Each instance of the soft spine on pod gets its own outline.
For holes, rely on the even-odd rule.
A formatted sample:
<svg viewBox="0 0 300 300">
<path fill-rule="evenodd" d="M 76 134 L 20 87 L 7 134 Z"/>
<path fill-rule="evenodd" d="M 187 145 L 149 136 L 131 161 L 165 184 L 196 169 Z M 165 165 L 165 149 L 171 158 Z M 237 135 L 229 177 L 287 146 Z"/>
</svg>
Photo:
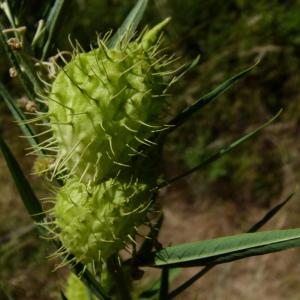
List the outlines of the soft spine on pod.
<svg viewBox="0 0 300 300">
<path fill-rule="evenodd" d="M 59 228 L 60 232 L 59 236 L 65 248 L 74 255 L 77 259 L 86 263 L 94 261 L 105 260 L 113 253 L 125 247 L 128 243 L 132 242 L 137 226 L 144 222 L 144 218 L 152 203 L 147 185 L 136 182 L 134 183 L 123 183 L 117 180 L 111 179 L 89 187 L 75 179 L 71 179 L 66 184 L 59 192 L 57 196 L 57 201 L 54 209 L 55 225 Z"/>
<path fill-rule="evenodd" d="M 109 50 L 103 42 L 99 40 L 99 48 L 86 53 L 79 54 L 61 70 L 53 83 L 49 99 L 49 116 L 58 151 L 53 173 L 54 175 L 65 174 L 69 176 L 77 176 L 85 183 L 97 183 L 108 177 L 114 177 L 119 170 L 132 167 L 133 157 L 143 155 L 139 150 L 140 146 L 151 147 L 153 143 L 149 138 L 154 132 L 165 129 L 159 117 L 166 104 L 163 92 L 165 87 L 161 73 L 164 66 L 168 63 L 157 56 L 158 45 L 155 43 L 159 30 L 168 22 L 168 18 L 148 32 L 137 41 L 127 42 Z"/>
<path fill-rule="evenodd" d="M 99 48 L 86 53 L 77 54 L 59 73 L 54 81 L 49 96 L 49 110 L 48 114 L 53 135 L 50 144 L 58 149 L 55 161 L 51 166 L 52 176 L 63 180 L 64 186 L 58 191 L 53 212 L 55 231 L 62 242 L 62 248 L 59 254 L 65 251 L 74 255 L 77 260 L 88 264 L 94 261 L 104 261 L 112 254 L 117 252 L 129 243 L 134 243 L 134 236 L 139 225 L 143 224 L 154 198 L 153 186 L 157 179 L 156 173 L 148 170 L 148 163 L 136 163 L 138 157 L 152 161 L 153 157 L 145 158 L 140 150 L 141 146 L 152 149 L 155 143 L 149 139 L 151 135 L 166 128 L 162 123 L 160 116 L 166 104 L 164 93 L 168 84 L 163 79 L 163 70 L 173 59 L 159 56 L 158 34 L 170 19 L 166 19 L 134 41 L 124 41 L 113 49 L 109 49 L 99 40 Z M 149 177 L 155 177 L 146 180 L 145 173 Z"/>
</svg>

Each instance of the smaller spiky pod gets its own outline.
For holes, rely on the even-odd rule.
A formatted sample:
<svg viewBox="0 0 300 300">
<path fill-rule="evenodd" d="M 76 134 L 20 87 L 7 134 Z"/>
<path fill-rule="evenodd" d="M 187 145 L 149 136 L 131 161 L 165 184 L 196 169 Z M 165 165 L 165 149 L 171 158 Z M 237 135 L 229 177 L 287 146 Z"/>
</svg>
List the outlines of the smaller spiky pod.
<svg viewBox="0 0 300 300">
<path fill-rule="evenodd" d="M 60 190 L 57 195 L 57 200 L 54 208 L 55 224 L 58 229 L 58 234 L 65 250 L 74 255 L 77 261 L 88 263 L 95 261 L 106 260 L 111 254 L 115 253 L 130 243 L 134 242 L 134 236 L 136 232 L 136 227 L 144 223 L 145 216 L 151 207 L 153 194 L 149 190 L 147 185 L 141 183 L 135 182 L 124 183 L 117 180 L 110 179 L 99 184 L 90 186 L 75 179 L 70 179 Z"/>
<path fill-rule="evenodd" d="M 167 84 L 163 78 L 163 70 L 170 61 L 166 60 L 166 56 L 159 57 L 159 46 L 156 42 L 161 29 L 169 21 L 167 19 L 134 41 L 124 41 L 112 49 L 106 47 L 103 41 L 99 40 L 99 48 L 86 53 L 77 54 L 59 73 L 52 85 L 51 92 L 48 96 L 49 100 L 49 115 L 51 125 L 58 150 L 54 171 L 55 176 L 63 172 L 69 176 L 76 176 L 86 183 L 98 183 L 105 178 L 114 177 L 120 170 L 132 167 L 133 157 L 144 155 L 138 150 L 142 147 L 152 147 L 155 143 L 148 138 L 155 132 L 165 129 L 160 116 L 166 105 L 164 90 Z"/>
</svg>

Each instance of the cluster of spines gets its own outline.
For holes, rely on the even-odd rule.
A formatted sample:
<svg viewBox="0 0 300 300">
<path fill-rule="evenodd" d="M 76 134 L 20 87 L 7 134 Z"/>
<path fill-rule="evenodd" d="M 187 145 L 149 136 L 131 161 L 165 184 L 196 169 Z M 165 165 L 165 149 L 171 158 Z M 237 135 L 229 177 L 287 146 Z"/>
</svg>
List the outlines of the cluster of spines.
<svg viewBox="0 0 300 300">
<path fill-rule="evenodd" d="M 72 177 L 75 173 L 77 165 L 75 164 L 70 170 L 66 166 L 71 159 L 81 141 L 80 138 L 66 154 L 61 154 L 57 145 L 56 137 L 52 136 L 33 149 L 32 153 L 36 153 L 43 151 L 48 157 L 56 158 L 55 163 L 49 164 L 49 167 L 41 172 L 49 172 L 52 174 L 51 179 L 58 177 L 65 179 Z M 99 124 L 93 126 L 100 126 L 104 137 L 107 139 L 108 148 L 105 154 L 111 160 L 113 164 L 121 168 L 127 168 L 131 167 L 130 161 L 133 157 L 147 155 L 140 148 L 156 146 L 155 142 L 147 137 L 139 138 L 137 126 L 131 126 L 125 122 L 121 124 L 127 132 L 132 135 L 135 141 L 135 146 L 128 143 L 124 144 L 128 152 L 128 158 L 126 162 L 119 161 L 115 159 L 115 152 L 112 135 L 107 129 L 103 121 L 99 120 Z M 73 128 L 71 121 L 64 122 L 52 120 L 50 124 L 44 120 L 51 118 L 51 113 L 46 113 L 40 112 L 36 118 L 30 120 L 36 122 L 41 120 L 40 126 L 49 126 L 50 129 L 45 132 L 49 133 L 53 125 Z M 52 101 L 58 105 L 69 111 L 69 115 L 75 118 L 79 115 L 87 115 L 90 113 L 85 111 L 75 113 L 72 108 L 56 100 L 50 92 L 39 101 L 48 104 L 48 101 Z M 150 135 L 160 131 L 166 130 L 169 126 L 147 123 L 138 119 L 133 121 L 139 126 L 144 127 L 148 130 Z M 159 69 L 166 66 L 174 61 L 174 57 L 166 58 L 165 55 L 153 61 L 152 65 Z M 60 69 L 70 80 L 73 85 L 89 99 L 93 102 L 98 100 L 89 95 L 75 82 L 64 68 Z M 82 179 L 90 168 L 96 168 L 94 173 L 98 174 L 102 166 L 98 164 L 101 153 L 97 153 L 97 158 L 96 162 L 93 166 L 88 162 L 82 173 Z M 160 52 L 159 47 L 159 42 L 148 49 L 150 59 L 152 59 Z M 96 142 L 92 139 L 86 143 L 85 149 L 81 149 L 81 156 L 78 160 L 79 164 L 81 159 L 89 149 L 92 144 Z M 103 41 L 98 38 L 98 45 L 103 51 L 108 59 L 110 59 L 110 54 Z M 167 83 L 161 81 L 158 83 L 165 86 L 164 91 L 158 95 L 151 95 L 153 102 L 157 98 L 166 97 L 166 89 Z M 127 89 L 123 87 L 124 88 L 116 92 L 108 101 L 111 102 Z M 167 74 L 164 72 L 152 72 L 153 75 L 161 76 Z M 97 68 L 100 68 L 100 63 L 95 52 L 95 58 Z M 108 76 L 103 63 L 101 71 Z M 93 73 L 100 80 L 101 78 L 94 69 Z M 143 98 L 147 93 L 151 93 L 151 89 L 144 92 Z M 129 46 L 129 41 L 127 44 L 121 46 L 125 49 Z M 121 76 L 132 69 L 133 66 L 127 69 Z M 81 53 L 76 53 L 75 57 L 80 57 Z M 78 66 L 81 71 L 85 69 L 81 66 Z M 91 66 L 88 69 L 93 70 Z M 95 181 L 96 177 L 91 180 Z M 79 52 L 77 44 L 77 52 Z M 136 64 L 140 64 L 139 60 Z M 125 56 L 123 60 L 127 57 Z"/>
<path fill-rule="evenodd" d="M 82 161 L 80 157 L 71 169 L 67 165 L 74 155 L 81 141 L 80 137 L 67 154 L 61 154 L 53 129 L 53 125 L 66 126 L 73 130 L 73 123 L 67 120 L 54 120 L 53 116 L 51 112 L 36 112 L 36 117 L 29 121 L 34 122 L 41 122 L 37 125 L 50 127 L 37 136 L 51 136 L 32 149 L 32 153 L 43 153 L 39 161 L 40 167 L 35 169 L 39 173 L 49 173 L 51 182 L 55 177 L 67 183 L 77 176 L 76 171 L 77 165 Z M 116 168 L 109 176 L 117 180 L 123 170 L 131 167 L 136 158 L 147 158 L 147 148 L 152 149 L 157 146 L 155 141 L 151 140 L 151 136 L 168 129 L 169 125 L 161 125 L 161 122 L 149 122 L 139 119 L 130 119 L 131 125 L 125 122 L 121 124 L 124 130 L 133 137 L 135 143 L 125 143 L 128 153 L 128 161 L 122 162 L 115 160 L 115 151 L 111 133 L 104 122 L 99 120 L 97 125 L 102 131 L 103 135 L 107 140 L 106 157 L 110 159 Z M 160 101 L 168 96 L 167 92 L 172 83 L 176 81 L 176 75 L 170 81 L 162 81 L 163 77 L 178 73 L 182 68 L 170 71 L 162 71 L 178 59 L 173 56 L 162 55 L 161 42 L 161 36 L 156 43 L 147 45 L 147 52 L 145 48 L 141 54 L 137 48 L 131 54 L 147 55 L 150 62 L 149 69 L 145 73 L 151 69 L 151 73 L 159 89 L 160 93 L 154 93 L 150 88 L 143 91 L 143 98 L 150 94 L 152 101 Z M 96 51 L 92 49 L 95 62 L 94 66 L 85 66 L 81 56 L 84 52 L 78 43 L 75 44 L 71 62 L 76 62 L 76 67 L 88 77 L 90 71 L 104 85 L 103 78 L 98 75 L 101 71 L 105 76 L 105 80 L 110 81 L 109 75 L 104 63 L 98 57 Z M 88 162 L 78 178 L 78 184 L 85 183 L 88 188 L 94 185 L 97 180 L 97 175 L 102 167 L 100 163 L 101 153 L 97 151 L 95 164 Z M 65 67 L 61 67 L 53 60 L 54 66 L 52 70 L 57 70 L 68 78 L 70 84 L 89 99 L 90 104 L 99 104 L 97 99 L 81 88 L 79 83 L 68 73 L 67 68 L 69 64 L 62 54 L 57 56 L 65 63 Z M 48 89 L 47 95 L 40 95 L 38 101 L 47 107 L 51 102 L 66 110 L 72 119 L 82 115 L 90 116 L 88 111 L 74 112 L 73 108 L 58 101 L 52 91 Z M 142 200 L 140 204 L 123 215 L 138 214 L 145 215 L 152 203 L 153 192 L 150 185 L 148 189 L 148 195 Z M 61 228 L 56 221 L 57 213 L 53 209 L 51 212 L 52 218 L 47 227 L 55 238 L 60 237 Z M 124 250 L 130 244 L 135 248 L 135 236 L 138 232 L 138 228 L 133 226 L 131 232 L 121 239 Z M 119 51 L 133 51 L 127 48 L 142 42 L 143 38 L 147 33 L 143 32 L 132 44 L 129 38 L 123 40 L 119 46 Z M 98 45 L 106 59 L 111 60 L 111 50 L 105 46 L 108 35 L 102 39 L 98 38 Z M 112 104 L 118 97 L 126 92 L 126 86 L 116 91 L 107 101 Z M 85 148 L 80 150 L 82 158 L 96 140 L 91 138 L 86 144 Z M 138 61 L 120 74 L 120 78 L 128 74 L 142 62 Z M 71 250 L 63 245 L 54 255 L 67 255 Z M 98 240 L 104 243 L 115 243 L 120 240 L 112 231 L 112 240 Z M 84 261 L 88 253 L 83 251 L 82 254 L 74 257 L 74 261 Z M 94 177 L 87 181 L 83 179 L 90 168 L 94 172 Z M 137 133 L 142 129 L 146 130 L 148 135 L 141 138 Z M 130 53 L 126 53 L 116 64 L 122 63 L 129 57 Z M 65 259 L 60 266 L 70 262 Z M 97 260 L 101 259 L 101 252 L 99 252 Z M 103 178 L 100 184 L 104 182 L 108 178 Z M 127 183 L 132 187 L 132 182 Z M 45 81 L 45 87 L 49 87 Z M 131 179 L 136 177 L 130 176 Z"/>
<path fill-rule="evenodd" d="M 71 249 L 74 255 L 73 261 L 76 262 L 82 261 L 86 263 L 100 262 L 104 263 L 112 251 L 116 251 L 123 249 L 129 252 L 136 248 L 135 235 L 141 235 L 138 231 L 138 226 L 145 221 L 145 217 L 149 210 L 153 212 L 153 194 L 149 198 L 150 193 L 147 186 L 136 181 L 126 183 L 113 179 L 103 182 L 99 185 L 90 188 L 74 179 L 66 184 L 60 191 L 59 197 L 48 198 L 43 201 L 55 202 L 56 206 L 48 211 L 49 221 L 41 223 L 49 232 L 48 238 L 60 239 L 62 243 L 61 247 L 50 257 L 62 256 L 66 259 L 57 267 L 61 267 L 71 262 L 66 258 Z"/>
</svg>

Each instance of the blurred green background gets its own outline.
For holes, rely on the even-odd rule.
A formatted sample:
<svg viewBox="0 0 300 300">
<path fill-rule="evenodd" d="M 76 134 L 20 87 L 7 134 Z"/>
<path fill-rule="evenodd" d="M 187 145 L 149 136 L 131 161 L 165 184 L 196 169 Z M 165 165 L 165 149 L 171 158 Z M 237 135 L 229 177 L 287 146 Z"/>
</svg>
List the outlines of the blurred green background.
<svg viewBox="0 0 300 300">
<path fill-rule="evenodd" d="M 195 165 L 216 149 L 260 125 L 282 108 L 283 112 L 278 122 L 268 128 L 253 141 L 248 142 L 233 153 L 219 160 L 175 186 L 161 196 L 161 203 L 168 209 L 171 200 L 185 202 L 187 227 L 194 219 L 195 211 L 203 214 L 203 220 L 197 220 L 202 228 L 201 237 L 206 238 L 204 231 L 212 235 L 239 231 L 248 220 L 255 220 L 255 214 L 268 208 L 286 194 L 297 189 L 300 174 L 299 165 L 300 141 L 298 137 L 300 110 L 300 1 L 258 0 L 254 1 L 238 0 L 209 0 L 205 1 L 191 0 L 152 0 L 140 28 L 148 24 L 153 25 L 164 17 L 171 16 L 172 21 L 166 30 L 165 41 L 168 51 L 182 57 L 181 63 L 192 61 L 200 53 L 200 63 L 173 88 L 170 104 L 174 113 L 211 90 L 224 80 L 260 60 L 259 64 L 249 76 L 213 103 L 207 106 L 185 125 L 169 137 L 165 149 L 165 158 L 163 168 L 167 178 L 172 177 Z M 63 270 L 60 276 L 51 274 L 51 267 L 45 263 L 46 247 L 37 240 L 35 234 L 30 233 L 20 238 L 25 244 L 16 249 L 14 245 L 10 248 L 5 257 L 0 259 L 0 286 L 16 299 L 58 299 L 59 284 L 63 282 Z M 56 37 L 56 43 L 51 50 L 53 55 L 59 50 L 69 49 L 68 34 L 79 41 L 86 50 L 96 39 L 95 32 L 102 33 L 118 27 L 135 2 L 131 0 L 80 0 L 69 2 Z M 1 200 L 0 223 L 1 238 L 30 223 L 18 201 L 13 185 L 1 159 L 1 185 L 5 192 Z M 28 27 L 27 34 L 32 37 L 38 21 L 53 1 L 30 0 L 30 6 L 28 1 L 14 1 L 22 24 Z M 30 170 L 31 159 L 24 158 L 23 144 L 18 137 L 19 133 L 2 101 L 0 105 L 0 130 L 24 165 Z M 274 288 L 274 278 L 270 288 L 277 292 L 263 294 L 264 299 L 299 299 L 300 289 L 289 273 L 284 285 L 280 280 Z M 240 294 L 226 298 L 232 290 L 225 284 L 223 294 L 194 290 L 194 295 L 200 295 L 206 299 L 258 299 L 256 295 Z M 296 203 L 286 213 L 286 218 L 278 226 L 299 226 L 300 205 Z M 1 78 L 18 94 L 18 83 L 9 79 L 7 61 L 2 53 L 0 57 Z M 216 230 L 211 232 L 211 223 L 205 222 L 210 214 L 216 218 Z M 176 220 L 176 208 L 173 202 L 169 211 Z M 175 229 L 167 223 L 164 236 Z M 236 281 L 239 274 L 232 273 L 232 281 Z M 186 240 L 195 240 L 191 231 Z M 286 260 L 282 265 L 291 265 L 293 260 Z M 294 271 L 294 276 L 299 278 L 299 270 Z M 211 275 L 211 281 L 219 277 Z M 188 207 L 197 207 L 194 211 Z"/>
</svg>

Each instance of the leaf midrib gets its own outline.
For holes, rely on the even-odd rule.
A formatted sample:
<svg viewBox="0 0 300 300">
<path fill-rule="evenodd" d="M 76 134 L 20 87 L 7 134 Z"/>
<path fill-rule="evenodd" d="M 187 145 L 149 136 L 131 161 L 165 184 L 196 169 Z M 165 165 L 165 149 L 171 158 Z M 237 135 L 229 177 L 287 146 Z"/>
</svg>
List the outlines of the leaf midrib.
<svg viewBox="0 0 300 300">
<path fill-rule="evenodd" d="M 210 240 L 204 240 L 204 241 L 188 243 L 180 245 L 172 246 L 161 250 L 156 254 L 155 261 L 155 265 L 159 266 L 165 264 L 167 261 L 168 265 L 170 264 L 176 264 L 184 259 L 184 262 L 189 262 L 199 260 L 206 258 L 211 258 L 232 253 L 263 247 L 269 245 L 273 245 L 288 241 L 300 239 L 300 230 L 296 228 L 297 229 L 292 229 L 284 230 L 290 232 L 295 230 L 296 236 L 290 235 L 285 238 L 283 237 L 283 230 L 274 231 L 267 231 L 261 232 L 261 239 L 263 239 L 265 235 L 277 233 L 282 235 L 281 237 L 275 238 L 269 238 L 269 240 L 264 242 L 253 242 L 249 241 L 249 243 L 245 245 L 245 240 L 241 241 L 242 245 L 237 245 L 229 249 L 225 249 L 215 250 L 211 251 L 211 254 L 207 252 L 205 254 L 205 248 L 210 247 L 205 245 L 207 243 L 215 243 L 219 240 L 221 246 L 224 241 L 229 244 L 228 237 L 222 237 Z M 195 247 L 201 248 L 199 247 L 204 246 L 204 249 L 200 255 L 199 251 L 197 254 L 189 256 L 182 255 L 181 251 L 181 255 L 177 257 L 175 251 L 181 250 L 182 248 L 186 248 L 190 246 Z M 257 235 L 257 233 L 246 233 L 246 234 L 230 236 L 231 242 L 234 243 L 234 238 L 243 236 L 244 238 L 252 236 Z M 167 256 L 171 257 L 165 260 L 165 258 L 159 257 L 161 255 L 167 257 Z M 190 252 L 188 249 L 185 251 Z"/>
</svg>

